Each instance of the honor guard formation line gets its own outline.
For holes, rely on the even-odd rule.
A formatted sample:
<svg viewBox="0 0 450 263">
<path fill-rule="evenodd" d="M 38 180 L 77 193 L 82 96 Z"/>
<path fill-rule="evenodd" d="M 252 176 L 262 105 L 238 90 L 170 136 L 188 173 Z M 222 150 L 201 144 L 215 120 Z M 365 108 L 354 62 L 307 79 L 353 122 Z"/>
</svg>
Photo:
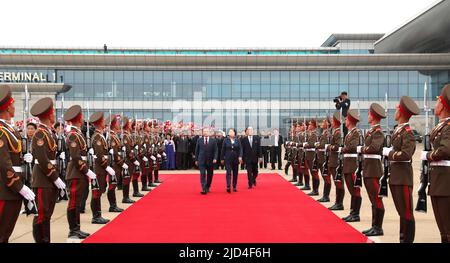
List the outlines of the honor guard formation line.
<svg viewBox="0 0 450 263">
<path fill-rule="evenodd" d="M 15 116 L 14 100 L 10 86 L 2 85 L 0 92 L 0 242 L 8 242 L 21 212 L 33 216 L 32 231 L 34 241 L 38 243 L 51 243 L 50 229 L 52 216 L 56 205 L 67 204 L 68 238 L 85 239 L 90 234 L 81 230 L 80 213 L 85 213 L 86 200 L 91 193 L 92 224 L 106 224 L 110 221 L 102 216 L 101 195 L 106 194 L 110 212 L 119 213 L 123 211 L 117 201 L 117 195 L 121 195 L 121 203 L 127 204 L 134 203 L 129 194 L 132 187 L 132 197 L 143 197 L 142 191 L 149 191 L 159 183 L 159 171 L 164 163 L 169 171 L 175 167 L 175 147 L 169 122 L 163 123 L 156 120 L 141 120 L 114 113 L 96 112 L 90 113 L 88 104 L 84 106 L 76 105 L 62 111 L 61 122 L 56 121 L 54 101 L 50 98 L 42 98 L 29 108 L 28 101 L 28 92 L 25 87 L 25 108 L 22 122 L 12 123 Z M 364 132 L 357 127 L 361 119 L 358 109 L 351 109 L 345 114 L 340 110 L 326 116 L 320 124 L 317 119 L 298 119 L 294 122 L 284 143 L 286 164 L 284 172 L 287 176 L 292 166 L 292 183 L 309 192 L 308 196 L 321 196 L 318 202 L 334 202 L 329 210 L 344 210 L 349 208 L 349 214 L 343 220 L 350 223 L 360 221 L 360 209 L 363 203 L 362 188 L 367 192 L 372 214 L 371 227 L 363 232 L 366 236 L 384 236 L 383 223 L 385 212 L 383 198 L 392 198 L 399 218 L 399 242 L 414 242 L 416 225 L 414 211 L 427 213 L 427 195 L 430 196 L 435 220 L 440 232 L 442 242 L 450 242 L 450 85 L 445 85 L 438 97 L 434 112 L 439 122 L 434 128 L 426 130 L 420 175 L 413 172 L 412 159 L 417 146 L 408 120 L 420 112 L 418 105 L 408 96 L 401 97 L 395 113 L 396 128 L 382 128 L 382 121 L 389 117 L 386 108 L 376 102 L 371 104 L 368 113 L 369 130 Z M 200 158 L 191 158 L 188 152 L 212 145 L 215 170 L 224 165 L 223 159 L 232 160 L 236 166 L 233 172 L 233 188 L 236 193 L 237 167 L 246 162 L 249 179 L 249 188 L 256 187 L 257 165 L 261 160 L 263 153 L 259 150 L 246 156 L 246 149 L 253 149 L 259 139 L 253 135 L 252 129 L 248 127 L 246 143 L 233 129 L 229 134 L 230 142 L 224 142 L 222 131 L 219 140 L 207 138 L 212 134 L 200 136 L 202 132 L 189 123 L 178 136 L 177 164 L 186 169 L 198 164 L 202 174 L 202 194 L 208 194 L 213 167 L 203 164 Z M 26 136 L 27 123 L 32 114 L 36 130 L 33 136 Z M 194 130 L 196 147 L 187 143 L 187 134 Z M 349 204 L 344 204 L 345 188 L 351 197 Z M 420 185 L 413 185 L 413 176 L 420 176 Z M 227 190 L 230 194 L 231 171 L 227 178 Z M 330 193 L 334 188 L 336 200 L 330 200 Z M 215 144 L 229 152 L 221 154 Z M 413 200 L 413 191 L 418 191 L 418 200 Z M 428 104 L 424 98 L 424 107 L 427 115 Z M 88 117 L 83 115 L 83 107 L 87 112 Z"/>
</svg>

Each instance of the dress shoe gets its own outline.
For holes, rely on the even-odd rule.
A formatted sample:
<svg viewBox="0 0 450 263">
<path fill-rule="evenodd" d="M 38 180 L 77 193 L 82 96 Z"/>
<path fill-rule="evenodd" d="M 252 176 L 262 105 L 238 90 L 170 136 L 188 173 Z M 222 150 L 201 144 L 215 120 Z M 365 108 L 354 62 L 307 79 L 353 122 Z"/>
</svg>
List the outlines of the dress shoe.
<svg viewBox="0 0 450 263">
<path fill-rule="evenodd" d="M 359 215 L 350 215 L 343 220 L 346 222 L 360 222 L 360 219 Z"/>
<path fill-rule="evenodd" d="M 106 219 L 102 217 L 95 217 L 97 218 L 92 218 L 92 219 L 91 223 L 94 224 L 105 224 L 111 221 L 108 219 Z"/>
<path fill-rule="evenodd" d="M 207 194 L 206 191 L 202 191 L 201 193 L 202 195 L 206 195 Z"/>
<path fill-rule="evenodd" d="M 317 196 L 320 194 L 316 191 L 313 191 L 307 194 L 309 196 Z"/>
<path fill-rule="evenodd" d="M 365 235 L 367 233 L 373 230 L 373 227 L 370 227 L 372 228 L 362 231 L 361 233 Z"/>
<path fill-rule="evenodd" d="M 248 189 L 252 189 L 252 186 L 249 186 Z"/>
<path fill-rule="evenodd" d="M 237 189 L 235 188 L 232 190 L 235 192 L 237 192 Z"/>
<path fill-rule="evenodd" d="M 141 191 L 151 191 L 151 189 L 149 187 L 145 186 L 143 187 L 142 187 Z"/>
<path fill-rule="evenodd" d="M 151 183 L 147 186 L 152 187 L 156 187 L 157 185 L 153 183 Z"/>
<path fill-rule="evenodd" d="M 344 208 L 343 204 L 335 203 L 337 204 L 335 204 L 327 209 L 335 211 L 341 210 L 344 210 Z"/>
<path fill-rule="evenodd" d="M 90 233 L 85 232 L 81 230 L 79 230 L 77 231 L 86 237 L 90 236 Z"/>
<path fill-rule="evenodd" d="M 296 186 L 303 186 L 304 185 L 303 182 L 296 182 L 298 183 L 294 185 Z"/>
<path fill-rule="evenodd" d="M 325 196 L 317 200 L 319 202 L 330 202 L 330 201 L 329 197 L 325 197 Z"/>
<path fill-rule="evenodd" d="M 124 198 L 122 201 L 122 203 L 127 204 L 131 204 L 135 202 L 136 201 L 129 199 L 131 198 Z"/>
<path fill-rule="evenodd" d="M 160 180 L 156 180 L 153 182 L 160 184 L 162 182 Z"/>
<path fill-rule="evenodd" d="M 299 190 L 311 190 L 310 186 L 306 185 L 306 186 L 303 187 Z"/>
<path fill-rule="evenodd" d="M 231 191 L 228 187 L 227 192 L 227 193 L 231 193 Z"/>
<path fill-rule="evenodd" d="M 133 192 L 133 197 L 143 197 L 144 195 L 143 194 L 139 192 L 135 192 L 134 194 Z"/>
<path fill-rule="evenodd" d="M 368 231 L 368 232 L 362 234 L 365 234 L 367 236 L 383 236 L 384 234 L 383 229 L 378 227 L 373 227 L 373 228 Z"/>
<path fill-rule="evenodd" d="M 80 212 L 80 214 L 85 214 L 85 209 L 81 209 Z"/>
<path fill-rule="evenodd" d="M 296 179 L 292 179 L 288 181 L 292 183 L 294 182 L 298 182 L 297 181 Z"/>
<path fill-rule="evenodd" d="M 70 231 L 68 236 L 66 237 L 70 238 L 74 238 L 83 239 L 87 238 L 87 236 L 82 234 L 79 230 L 74 230 L 76 231 Z"/>
<path fill-rule="evenodd" d="M 124 211 L 124 209 L 122 209 L 116 206 L 111 207 L 109 208 L 109 212 L 119 213 Z"/>
</svg>

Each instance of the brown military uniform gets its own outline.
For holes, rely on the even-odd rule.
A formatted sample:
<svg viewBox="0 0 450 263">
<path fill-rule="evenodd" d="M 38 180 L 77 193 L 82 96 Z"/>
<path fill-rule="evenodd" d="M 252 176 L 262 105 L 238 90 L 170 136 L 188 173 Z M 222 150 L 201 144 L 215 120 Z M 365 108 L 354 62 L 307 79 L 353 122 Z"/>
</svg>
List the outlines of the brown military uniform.
<svg viewBox="0 0 450 263">
<path fill-rule="evenodd" d="M 331 176 L 330 176 L 328 167 L 327 166 L 328 173 L 324 174 L 325 156 L 325 145 L 329 143 L 330 139 L 330 133 L 328 129 L 324 129 L 322 133 L 319 138 L 318 144 L 316 148 L 317 154 L 317 159 L 318 167 L 322 175 L 322 178 L 324 182 L 323 194 L 323 198 L 318 201 L 324 202 L 328 202 L 329 200 L 329 196 L 331 189 Z"/>
<path fill-rule="evenodd" d="M 337 181 L 336 178 L 337 173 L 337 169 L 339 165 L 339 155 L 338 151 L 340 146 L 341 138 L 341 132 L 340 128 L 334 128 L 332 132 L 329 148 L 327 149 L 329 153 L 328 169 L 331 176 L 335 185 L 336 194 L 336 198 L 335 203 L 332 207 L 340 206 L 343 211 L 343 201 L 345 194 L 344 183 L 341 181 Z M 336 119 L 336 113 L 334 118 Z"/>
<path fill-rule="evenodd" d="M 22 149 L 21 145 L 20 134 L 5 122 L 0 119 L 0 203 L 0 243 L 7 243 L 14 229 L 17 219 L 19 215 L 22 203 L 22 197 L 19 193 L 23 186 L 23 180 L 21 154 Z"/>
<path fill-rule="evenodd" d="M 99 189 L 92 189 L 91 209 L 93 213 L 93 218 L 95 222 L 99 224 L 106 223 L 107 220 L 104 220 L 101 215 L 101 195 L 106 192 L 107 184 L 107 178 L 108 174 L 106 169 L 109 165 L 108 146 L 105 138 L 100 130 L 96 129 L 92 137 L 92 147 L 94 151 L 94 156 L 96 157 L 94 163 L 94 170 L 96 174 L 99 187 Z"/>
<path fill-rule="evenodd" d="M 360 190 L 360 188 L 354 186 L 354 181 L 356 176 L 355 172 L 357 168 L 357 147 L 359 143 L 359 139 L 361 134 L 360 130 L 355 127 L 349 131 L 344 140 L 344 146 L 342 149 L 342 154 L 344 155 L 343 168 L 343 172 L 347 188 L 351 196 L 351 201 L 349 218 L 347 217 L 343 219 L 346 221 L 350 220 L 352 217 L 357 221 L 359 221 L 359 214 L 362 201 Z M 349 110 L 347 118 L 350 118 L 357 122 L 359 121 L 359 116 L 356 110 Z"/>
<path fill-rule="evenodd" d="M 80 230 L 80 205 L 89 181 L 88 177 L 86 175 L 89 169 L 86 162 L 87 150 L 87 145 L 84 137 L 79 129 L 73 126 L 67 137 L 67 143 L 69 146 L 69 150 L 71 159 L 68 165 L 67 174 L 67 179 L 70 192 L 69 197 L 69 202 L 67 210 L 67 215 L 70 231 L 72 232 Z"/>
<path fill-rule="evenodd" d="M 392 137 L 392 142 L 393 150 L 389 153 L 388 158 L 390 162 L 390 171 L 389 186 L 396 209 L 400 217 L 400 242 L 404 242 L 408 243 L 414 241 L 415 231 L 415 221 L 413 211 L 413 200 L 412 196 L 413 186 L 413 178 L 412 157 L 414 154 L 416 146 L 416 142 L 411 129 L 408 123 L 399 124 L 394 131 Z M 419 109 L 415 102 L 410 97 L 402 96 L 398 110 L 404 115 L 416 115 L 419 113 Z"/>
<path fill-rule="evenodd" d="M 129 199 L 130 180 L 131 180 L 130 176 L 135 176 L 135 165 L 133 164 L 136 159 L 135 157 L 134 150 L 134 142 L 131 135 L 128 131 L 124 131 L 122 137 L 123 135 L 123 147 L 125 147 L 125 152 L 126 156 L 125 163 L 127 164 L 128 168 L 129 177 L 123 177 L 123 198 L 124 200 Z"/>
<path fill-rule="evenodd" d="M 58 191 L 54 183 L 58 178 L 58 174 L 56 170 L 56 155 L 57 149 L 56 138 L 50 129 L 50 128 L 42 124 L 40 124 L 32 140 L 32 152 L 35 159 L 35 164 L 33 168 L 32 179 L 32 186 L 35 191 L 39 215 L 34 218 L 33 225 L 33 233 L 36 243 L 50 243 L 50 223 L 56 202 Z"/>
<path fill-rule="evenodd" d="M 306 159 L 302 158 L 304 157 L 304 149 L 303 144 L 305 141 L 306 132 L 298 132 L 296 139 L 298 144 L 297 149 L 297 170 L 299 178 L 299 183 L 297 184 L 298 186 L 303 185 L 303 180 L 304 182 L 304 188 L 309 188 L 309 179 L 308 172 L 305 165 Z"/>
<path fill-rule="evenodd" d="M 317 143 L 317 134 L 316 130 L 312 130 L 314 131 L 308 131 L 307 134 L 307 142 L 305 146 L 304 145 L 305 157 L 307 166 L 306 169 L 307 173 L 305 173 L 307 176 L 309 181 L 309 172 L 311 175 L 313 183 L 312 186 L 312 191 L 309 195 L 318 195 L 318 190 L 320 183 L 320 179 L 318 174 L 318 170 L 314 170 L 313 168 L 313 164 L 315 157 L 316 152 L 315 145 L 316 141 Z"/>
<path fill-rule="evenodd" d="M 433 151 L 429 152 L 427 155 L 427 159 L 431 162 L 430 177 L 430 183 L 429 194 L 431 198 L 434 214 L 441 236 L 442 243 L 450 243 L 450 162 L 450 118 L 447 118 L 440 121 L 438 125 L 433 129 L 430 135 L 430 139 Z M 450 111 L 450 85 L 446 85 L 442 90 L 439 99 L 447 111 Z"/>
<path fill-rule="evenodd" d="M 109 183 L 107 196 L 110 204 L 110 210 L 117 207 L 117 203 L 115 190 L 117 186 L 117 184 L 123 180 L 122 173 L 123 169 L 122 166 L 124 161 L 120 153 L 121 149 L 121 143 L 119 138 L 116 132 L 110 131 L 109 147 L 112 151 L 112 155 L 113 163 L 112 167 L 115 172 L 116 176 L 116 181 L 113 181 L 110 175 L 108 181 Z"/>
<path fill-rule="evenodd" d="M 382 199 L 378 194 L 380 186 L 379 179 L 382 175 L 383 171 L 381 163 L 381 158 L 384 140 L 384 135 L 379 124 L 372 126 L 365 136 L 364 147 L 361 148 L 361 153 L 364 154 L 363 173 L 364 185 L 367 191 L 372 207 L 372 228 L 376 227 L 378 231 L 381 230 L 385 211 Z"/>
<path fill-rule="evenodd" d="M 135 158 L 135 160 L 139 162 L 139 166 L 133 165 L 135 167 L 135 171 L 133 175 L 132 181 L 133 191 L 133 196 L 136 197 L 141 197 L 144 195 L 139 192 L 139 185 L 138 181 L 141 176 L 143 170 L 145 170 L 144 163 L 142 159 L 144 154 L 143 143 L 143 139 L 139 131 L 136 132 L 134 128 L 131 136 L 133 145 L 133 151 Z M 132 125 L 137 125 L 136 120 L 134 120 Z"/>
</svg>

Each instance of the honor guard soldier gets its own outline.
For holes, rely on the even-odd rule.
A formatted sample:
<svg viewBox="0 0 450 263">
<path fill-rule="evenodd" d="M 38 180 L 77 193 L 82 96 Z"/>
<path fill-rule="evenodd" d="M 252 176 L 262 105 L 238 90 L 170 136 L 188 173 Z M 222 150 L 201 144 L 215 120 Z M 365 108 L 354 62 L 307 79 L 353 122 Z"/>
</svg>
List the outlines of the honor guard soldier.
<svg viewBox="0 0 450 263">
<path fill-rule="evenodd" d="M 128 176 L 124 175 L 123 178 L 123 196 L 122 203 L 131 204 L 135 202 L 135 201 L 129 198 L 130 183 L 131 179 L 130 176 L 135 177 L 135 166 L 140 164 L 136 160 L 133 148 L 134 148 L 133 141 L 131 135 L 131 123 L 127 117 L 123 117 L 122 126 L 123 131 L 122 136 L 123 144 L 122 146 L 125 163 L 127 167 L 129 175 Z"/>
<path fill-rule="evenodd" d="M 412 157 L 414 154 L 416 146 L 416 142 L 413 134 L 408 122 L 412 115 L 418 115 L 420 111 L 416 103 L 410 97 L 402 96 L 395 115 L 398 126 L 394 131 L 392 137 L 392 143 L 393 147 L 389 148 L 383 148 L 383 155 L 388 157 L 390 164 L 390 172 L 389 185 L 394 203 L 400 218 L 400 242 L 405 243 L 413 243 L 415 234 L 415 221 L 413 213 L 413 202 L 412 198 L 413 182 L 413 178 Z"/>
<path fill-rule="evenodd" d="M 114 115 L 110 115 L 106 121 L 110 127 L 108 139 L 109 147 L 109 155 L 112 160 L 111 164 L 115 174 L 115 176 L 108 176 L 108 186 L 107 197 L 110 205 L 109 212 L 119 213 L 124 211 L 122 210 L 124 209 L 117 207 L 116 192 L 117 183 L 123 180 L 122 172 L 125 166 L 127 167 L 121 154 L 121 142 L 119 138 L 118 133 L 120 130 L 120 116 Z"/>
<path fill-rule="evenodd" d="M 95 112 L 90 116 L 89 121 L 96 128 L 92 137 L 92 148 L 94 152 L 94 168 L 98 183 L 99 189 L 92 189 L 91 205 L 92 215 L 92 224 L 105 224 L 111 221 L 102 217 L 101 208 L 101 196 L 106 192 L 107 184 L 107 176 L 115 176 L 115 171 L 109 166 L 108 145 L 106 139 L 103 134 L 105 127 L 105 121 L 103 112 Z"/>
<path fill-rule="evenodd" d="M 33 224 L 33 236 L 36 243 L 50 243 L 50 223 L 58 195 L 58 189 L 65 190 L 66 186 L 59 176 L 56 169 L 57 138 L 51 130 L 55 122 L 55 115 L 52 98 L 42 98 L 33 105 L 30 112 L 34 116 L 39 118 L 38 128 L 32 140 L 32 153 L 35 160 L 35 164 L 33 168 L 32 179 L 32 186 L 35 191 L 38 209 L 38 215 L 34 217 Z"/>
<path fill-rule="evenodd" d="M 303 144 L 306 140 L 306 122 L 302 122 L 299 128 L 298 139 L 298 145 L 299 145 L 297 153 L 298 165 L 298 171 L 299 181 L 297 185 L 298 186 L 304 185 L 303 186 L 300 190 L 311 190 L 311 188 L 309 185 L 309 178 L 305 163 L 306 161 L 305 156 L 305 152 L 303 146 Z M 303 179 L 305 182 L 305 184 L 303 184 Z"/>
<path fill-rule="evenodd" d="M 320 185 L 320 181 L 318 173 L 318 170 L 314 170 L 313 164 L 316 156 L 316 148 L 315 150 L 317 139 L 317 123 L 315 119 L 311 119 L 308 123 L 307 130 L 304 132 L 307 134 L 306 139 L 304 144 L 303 142 L 303 146 L 305 153 L 305 165 L 306 165 L 305 169 L 306 177 L 309 179 L 311 176 L 312 184 L 312 191 L 307 195 L 312 196 L 318 196 L 319 194 L 318 189 Z"/>
<path fill-rule="evenodd" d="M 357 146 L 357 152 L 363 154 L 363 165 L 364 169 L 363 176 L 364 184 L 372 206 L 372 227 L 369 229 L 361 232 L 367 236 L 379 236 L 383 235 L 383 231 L 382 227 L 385 211 L 382 198 L 378 196 L 380 185 L 379 181 L 383 173 L 383 169 L 381 161 L 381 157 L 383 151 L 384 135 L 380 124 L 380 120 L 386 118 L 385 109 L 377 103 L 371 103 L 368 114 L 368 122 L 372 128 L 365 134 L 364 146 Z"/>
<path fill-rule="evenodd" d="M 81 200 L 85 193 L 86 186 L 89 185 L 89 179 L 93 180 L 96 179 L 96 174 L 88 168 L 87 161 L 87 143 L 80 129 L 83 123 L 83 116 L 81 107 L 78 105 L 74 105 L 68 109 L 64 115 L 64 120 L 68 122 L 70 126 L 70 131 L 67 137 L 67 144 L 69 145 L 70 159 L 67 171 L 67 180 L 70 192 L 69 197 L 69 203 L 67 209 L 67 218 L 70 230 L 68 236 L 70 238 L 76 238 L 83 239 L 90 235 L 89 234 L 80 230 L 80 208 Z"/>
<path fill-rule="evenodd" d="M 362 201 L 360 189 L 354 185 L 354 180 L 355 174 L 357 167 L 357 147 L 359 143 L 359 139 L 361 134 L 359 129 L 356 126 L 359 121 L 360 121 L 360 117 L 357 110 L 349 110 L 347 114 L 346 120 L 346 126 L 349 130 L 348 134 L 345 136 L 344 143 L 344 147 L 340 150 L 343 154 L 344 158 L 343 167 L 343 171 L 347 188 L 351 196 L 351 200 L 350 211 L 349 215 L 343 218 L 344 221 L 349 222 L 359 222 L 360 220 L 359 214 Z"/>
<path fill-rule="evenodd" d="M 442 90 L 435 107 L 435 114 L 439 119 L 439 123 L 432 131 L 430 135 L 430 139 L 432 147 L 432 151 L 422 153 L 422 160 L 428 160 L 431 166 L 430 173 L 430 184 L 428 193 L 431 197 L 434 214 L 441 236 L 441 241 L 444 243 L 450 243 L 450 86 L 448 83 Z"/>
<path fill-rule="evenodd" d="M 343 202 L 345 194 L 344 183 L 336 180 L 337 169 L 339 165 L 339 152 L 341 133 L 340 127 L 341 123 L 341 115 L 339 111 L 337 111 L 333 114 L 332 123 L 331 121 L 332 132 L 330 144 L 325 146 L 326 151 L 328 151 L 329 155 L 329 159 L 328 168 L 329 172 L 333 179 L 335 185 L 336 191 L 336 200 L 334 205 L 328 208 L 331 210 L 344 210 Z"/>
<path fill-rule="evenodd" d="M 143 194 L 139 192 L 139 183 L 138 181 L 140 176 L 142 179 L 142 172 L 143 170 L 144 161 L 142 160 L 143 156 L 143 141 L 140 134 L 140 129 L 139 124 L 136 119 L 134 119 L 131 124 L 132 133 L 131 137 L 134 148 L 133 149 L 134 155 L 138 164 L 135 164 L 135 172 L 132 179 L 133 193 L 133 197 L 141 197 L 145 196 Z"/>
<path fill-rule="evenodd" d="M 149 157 L 150 141 L 150 137 L 148 132 L 149 130 L 149 122 L 147 121 L 143 121 L 142 124 L 142 132 L 141 134 L 143 142 L 142 144 L 141 159 L 142 157 L 141 168 L 142 173 L 141 177 L 141 181 L 142 185 L 141 191 L 151 191 L 151 188 L 148 187 L 150 179 L 149 177 L 151 170 L 151 163 Z"/>
<path fill-rule="evenodd" d="M 330 134 L 329 130 L 330 126 L 330 121 L 328 117 L 323 120 L 321 126 L 322 132 L 317 143 L 316 142 L 317 155 L 318 161 L 317 159 L 318 168 L 320 169 L 321 173 L 324 183 L 323 194 L 322 198 L 321 198 L 316 201 L 321 202 L 329 202 L 330 200 L 329 196 L 331 188 L 331 178 L 328 167 L 325 172 L 324 166 L 328 166 L 329 161 L 328 163 L 329 157 L 326 161 L 325 149 L 325 145 L 329 144 L 330 138 Z"/>
<path fill-rule="evenodd" d="M 286 162 L 284 170 L 285 170 L 285 175 L 288 176 L 289 168 L 291 165 L 291 154 L 292 146 L 291 148 L 292 134 L 292 128 L 291 128 L 288 133 L 288 137 L 286 141 L 284 143 L 285 152 L 284 159 Z M 288 182 L 296 182 L 293 175 L 293 178 Z"/>
<path fill-rule="evenodd" d="M 15 113 L 14 101 L 10 86 L 0 86 L 0 168 L 0 243 L 7 243 L 13 231 L 20 212 L 23 198 L 29 201 L 34 201 L 35 195 L 23 182 L 22 151 L 22 143 L 20 134 L 13 128 L 11 121 Z M 32 158 L 31 154 L 25 154 L 24 159 L 31 161 Z"/>
</svg>

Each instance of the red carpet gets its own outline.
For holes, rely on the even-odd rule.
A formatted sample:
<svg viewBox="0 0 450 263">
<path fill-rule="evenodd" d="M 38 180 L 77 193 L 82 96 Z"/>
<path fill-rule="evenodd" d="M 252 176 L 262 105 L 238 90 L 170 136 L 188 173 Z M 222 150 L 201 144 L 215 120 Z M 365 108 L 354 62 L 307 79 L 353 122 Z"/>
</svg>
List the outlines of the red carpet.
<svg viewBox="0 0 450 263">
<path fill-rule="evenodd" d="M 238 192 L 229 194 L 226 191 L 225 174 L 215 174 L 212 186 L 211 193 L 205 196 L 200 195 L 200 180 L 198 174 L 175 174 L 162 176 L 164 181 L 161 185 L 130 207 L 111 222 L 84 241 L 86 243 L 107 243 L 111 242 L 126 243 L 229 243 L 277 243 L 281 242 L 292 243 L 317 242 L 368 242 L 367 238 L 328 210 L 278 175 L 274 174 L 260 174 L 257 187 L 251 190 L 247 189 L 247 177 L 245 173 L 241 173 L 239 179 Z"/>
</svg>

